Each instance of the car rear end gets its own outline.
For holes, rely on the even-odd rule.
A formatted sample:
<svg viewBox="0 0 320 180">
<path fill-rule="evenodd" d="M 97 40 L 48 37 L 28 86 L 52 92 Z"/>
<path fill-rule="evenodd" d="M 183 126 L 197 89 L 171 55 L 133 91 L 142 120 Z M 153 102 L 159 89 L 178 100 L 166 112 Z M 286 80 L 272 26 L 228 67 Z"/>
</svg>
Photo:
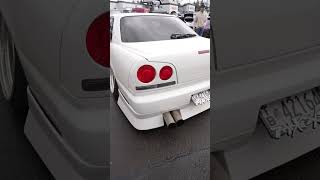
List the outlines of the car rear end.
<svg viewBox="0 0 320 180">
<path fill-rule="evenodd" d="M 137 37 L 130 39 L 124 36 L 122 46 L 137 55 L 144 58 L 144 60 L 137 61 L 131 68 L 128 81 L 125 85 L 120 84 L 120 86 L 123 104 L 120 105 L 123 111 L 134 114 L 127 119 L 134 119 L 131 123 L 138 129 L 150 129 L 164 125 L 163 118 L 163 114 L 178 110 L 183 120 L 193 116 L 206 110 L 210 107 L 210 103 L 204 103 L 198 106 L 192 100 L 193 95 L 208 92 L 210 88 L 210 79 L 209 81 L 210 72 L 209 68 L 210 62 L 210 40 L 198 36 L 181 21 L 177 18 L 172 16 L 159 16 L 157 21 L 151 16 L 148 17 L 140 17 L 147 21 L 157 22 L 163 25 L 162 20 L 166 21 L 170 18 L 174 18 L 187 32 L 191 33 L 192 37 L 181 39 L 160 39 L 169 37 L 174 30 L 167 26 L 163 26 L 169 34 L 161 30 L 159 34 L 154 30 L 150 29 L 151 34 L 143 33 L 145 36 Z M 138 34 L 134 32 L 131 32 L 128 26 L 122 35 L 129 34 Z M 144 126 L 148 121 L 154 123 L 148 127 Z M 136 26 L 133 31 L 141 32 Z M 135 19 L 131 18 L 129 23 L 132 23 Z M 157 41 L 153 38 L 159 38 Z M 154 23 L 154 27 L 158 26 Z"/>
<path fill-rule="evenodd" d="M 28 92 L 29 96 L 30 111 L 28 117 L 25 131 L 31 142 L 49 169 L 57 179 L 105 179 L 109 172 L 107 167 L 109 159 L 108 147 L 109 133 L 108 129 L 109 99 L 109 44 L 108 29 L 109 15 L 107 12 L 107 2 L 98 0 L 90 1 L 83 0 L 76 4 L 61 31 L 61 43 L 58 62 L 59 66 L 59 80 L 50 82 L 45 79 L 34 71 L 31 78 L 35 85 L 30 88 Z M 32 69 L 31 66 L 26 69 Z"/>
<path fill-rule="evenodd" d="M 184 16 L 184 20 L 187 24 L 189 27 L 193 28 L 193 22 L 195 18 L 193 13 L 191 11 L 190 13 L 186 12 L 183 16 Z"/>
<path fill-rule="evenodd" d="M 151 43 L 145 45 L 155 49 L 149 49 L 150 54 L 143 52 L 145 54 L 146 60 L 135 64 L 132 68 L 129 79 L 129 88 L 133 97 L 128 99 L 129 102 L 138 114 L 151 115 L 155 113 L 168 111 L 177 108 L 183 107 L 191 103 L 191 95 L 210 89 L 209 77 L 210 73 L 209 67 L 210 51 L 208 50 L 209 42 L 204 39 L 200 38 L 197 44 L 197 38 L 194 39 L 182 40 L 178 40 L 175 42 L 167 42 L 167 49 L 161 44 L 162 49 L 156 45 Z M 154 71 L 156 75 L 154 77 L 150 77 L 143 71 L 149 71 L 149 68 L 145 69 L 145 66 L 150 66 Z M 180 44 L 192 44 L 193 44 L 192 48 L 181 48 Z M 140 48 L 140 54 L 143 50 L 147 50 L 143 47 L 138 47 L 136 44 L 136 48 Z M 165 50 L 156 54 L 156 49 L 161 49 Z"/>
<path fill-rule="evenodd" d="M 220 9 L 215 15 L 214 27 L 215 53 L 212 82 L 213 86 L 213 117 L 211 125 L 211 150 L 225 167 L 232 179 L 248 179 L 282 164 L 316 148 L 320 145 L 317 140 L 320 136 L 319 131 L 313 130 L 312 125 L 298 126 L 307 115 L 315 114 L 319 96 L 317 88 L 320 84 L 320 75 L 318 69 L 320 63 L 319 59 L 320 51 L 318 45 L 320 41 L 319 31 L 320 26 L 315 25 L 318 19 L 319 13 L 317 9 L 319 2 L 311 0 L 301 3 L 289 1 L 273 2 L 267 1 L 258 3 L 254 1 L 236 2 L 231 6 L 226 1 L 215 4 Z M 286 127 L 291 126 L 288 131 L 282 127 L 283 123 Z M 290 8 L 284 8 L 286 3 L 290 3 Z M 278 127 L 281 131 L 277 132 Z"/>
</svg>

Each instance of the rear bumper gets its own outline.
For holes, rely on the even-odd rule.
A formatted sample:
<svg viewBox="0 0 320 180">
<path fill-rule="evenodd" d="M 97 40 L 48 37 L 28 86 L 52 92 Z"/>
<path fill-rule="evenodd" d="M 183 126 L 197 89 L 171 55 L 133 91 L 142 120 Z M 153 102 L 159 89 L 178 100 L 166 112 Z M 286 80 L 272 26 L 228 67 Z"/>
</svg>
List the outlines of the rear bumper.
<svg viewBox="0 0 320 180">
<path fill-rule="evenodd" d="M 320 47 L 315 48 L 266 60 L 266 61 L 234 68 L 223 71 L 214 71 L 212 80 L 213 88 L 213 117 L 210 124 L 211 140 L 211 150 L 224 167 L 230 180 L 236 180 L 249 179 L 253 177 L 276 167 L 302 155 L 320 146 L 319 141 L 320 133 L 319 129 L 313 131 L 308 130 L 301 133 L 293 138 L 289 137 L 283 137 L 279 140 L 272 139 L 266 129 L 258 119 L 259 111 L 261 106 L 286 97 L 311 89 L 320 85 Z"/>
<path fill-rule="evenodd" d="M 191 95 L 210 89 L 210 80 L 204 80 L 196 83 L 192 83 L 188 85 L 177 88 L 169 89 L 165 91 L 158 93 L 154 93 L 141 96 L 135 96 L 129 92 L 125 90 L 120 90 L 120 96 L 118 102 L 119 106 L 126 116 L 127 118 L 136 129 L 143 130 L 151 129 L 163 126 L 164 125 L 163 118 L 162 114 L 174 110 L 180 110 L 182 116 L 184 120 L 185 120 L 210 108 L 210 102 L 202 106 L 195 106 L 191 101 Z"/>
<path fill-rule="evenodd" d="M 292 54 L 267 60 L 263 62 L 258 63 L 235 68 L 224 71 L 215 71 L 213 74 L 214 78 L 211 79 L 214 86 L 213 99 L 214 106 L 213 111 L 214 117 L 211 124 L 211 151 L 216 152 L 226 151 L 231 149 L 235 149 L 249 142 L 252 135 L 257 129 L 258 116 L 260 107 L 273 101 L 293 95 L 303 91 L 311 89 L 320 85 L 320 75 L 319 71 L 320 63 L 320 48 L 314 48 Z"/>
<path fill-rule="evenodd" d="M 109 174 L 108 167 L 104 166 L 94 165 L 89 163 L 84 160 L 68 145 L 59 132 L 52 123 L 40 106 L 30 90 L 28 88 L 28 97 L 30 110 L 29 111 L 25 127 L 25 133 L 31 143 L 40 156 L 43 161 L 54 176 L 58 180 L 70 179 L 85 180 L 91 179 L 104 180 Z"/>
</svg>

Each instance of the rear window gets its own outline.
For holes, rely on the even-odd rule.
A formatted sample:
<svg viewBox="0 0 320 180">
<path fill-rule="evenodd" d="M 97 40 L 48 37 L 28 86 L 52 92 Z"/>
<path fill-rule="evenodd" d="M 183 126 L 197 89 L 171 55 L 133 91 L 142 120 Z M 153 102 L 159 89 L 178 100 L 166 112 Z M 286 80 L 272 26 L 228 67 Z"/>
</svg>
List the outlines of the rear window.
<svg viewBox="0 0 320 180">
<path fill-rule="evenodd" d="M 121 40 L 124 42 L 142 42 L 153 41 L 170 40 L 172 34 L 195 34 L 195 32 L 190 28 L 182 21 L 178 17 L 164 16 L 129 16 L 121 18 L 120 26 L 121 34 Z"/>
</svg>

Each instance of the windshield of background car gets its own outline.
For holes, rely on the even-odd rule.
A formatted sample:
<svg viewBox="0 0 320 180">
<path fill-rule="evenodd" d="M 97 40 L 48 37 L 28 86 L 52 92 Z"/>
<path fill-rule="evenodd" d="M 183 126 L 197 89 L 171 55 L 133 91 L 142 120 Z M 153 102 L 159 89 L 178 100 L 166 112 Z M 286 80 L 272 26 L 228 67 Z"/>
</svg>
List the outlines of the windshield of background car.
<svg viewBox="0 0 320 180">
<path fill-rule="evenodd" d="M 195 32 L 182 21 L 179 18 L 170 16 L 130 16 L 121 18 L 120 26 L 121 32 L 121 38 L 122 42 L 145 42 L 152 41 L 171 40 L 172 34 L 195 34 Z"/>
</svg>

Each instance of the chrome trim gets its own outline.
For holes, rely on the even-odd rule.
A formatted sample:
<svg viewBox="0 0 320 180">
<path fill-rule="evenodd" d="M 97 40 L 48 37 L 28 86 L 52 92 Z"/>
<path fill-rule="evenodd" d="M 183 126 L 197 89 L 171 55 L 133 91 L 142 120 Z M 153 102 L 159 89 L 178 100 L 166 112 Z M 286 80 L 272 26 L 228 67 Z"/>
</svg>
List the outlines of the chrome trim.
<svg viewBox="0 0 320 180">
<path fill-rule="evenodd" d="M 175 85 L 176 83 L 176 81 L 170 81 L 172 82 L 168 82 L 159 84 L 144 86 L 138 86 L 137 85 L 136 90 L 143 90 L 152 89 L 164 87 L 172 85 Z"/>
</svg>

